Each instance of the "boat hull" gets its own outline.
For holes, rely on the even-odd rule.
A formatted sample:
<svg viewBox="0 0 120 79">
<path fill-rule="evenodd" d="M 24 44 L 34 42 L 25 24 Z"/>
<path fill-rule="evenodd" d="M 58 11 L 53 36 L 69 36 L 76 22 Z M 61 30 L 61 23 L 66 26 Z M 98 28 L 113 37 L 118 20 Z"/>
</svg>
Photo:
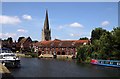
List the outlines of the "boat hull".
<svg viewBox="0 0 120 79">
<path fill-rule="evenodd" d="M 103 66 L 114 67 L 120 68 L 120 61 L 116 60 L 118 61 L 114 60 L 100 60 L 92 59 L 91 62 L 91 64 Z"/>
<path fill-rule="evenodd" d="M 6 66 L 7 67 L 20 67 L 20 60 L 5 60 L 1 62 L 3 63 L 2 64 Z"/>
</svg>

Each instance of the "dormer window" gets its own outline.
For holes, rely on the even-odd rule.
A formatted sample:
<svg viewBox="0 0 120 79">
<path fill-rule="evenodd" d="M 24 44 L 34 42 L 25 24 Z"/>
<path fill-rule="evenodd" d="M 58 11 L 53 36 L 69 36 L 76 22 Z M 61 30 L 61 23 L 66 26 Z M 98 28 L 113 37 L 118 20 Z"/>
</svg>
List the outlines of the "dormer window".
<svg viewBox="0 0 120 79">
<path fill-rule="evenodd" d="M 62 42 L 61 43 L 60 41 L 59 46 L 62 46 Z"/>
<path fill-rule="evenodd" d="M 88 43 L 84 42 L 83 45 L 86 45 Z"/>
<path fill-rule="evenodd" d="M 72 42 L 72 46 L 76 45 L 75 44 L 75 42 Z"/>
</svg>

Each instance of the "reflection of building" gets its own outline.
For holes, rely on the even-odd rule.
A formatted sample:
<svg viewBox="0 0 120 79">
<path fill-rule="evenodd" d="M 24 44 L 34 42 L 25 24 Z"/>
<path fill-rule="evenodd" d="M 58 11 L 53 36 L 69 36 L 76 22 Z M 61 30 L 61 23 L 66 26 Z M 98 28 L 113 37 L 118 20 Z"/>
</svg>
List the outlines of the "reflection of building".
<svg viewBox="0 0 120 79">
<path fill-rule="evenodd" d="M 44 41 L 47 40 L 45 41 L 51 40 L 51 30 L 49 28 L 49 23 L 48 16 L 48 12 L 46 10 L 46 16 L 44 24 L 44 28 L 42 30 L 42 41 Z"/>
</svg>

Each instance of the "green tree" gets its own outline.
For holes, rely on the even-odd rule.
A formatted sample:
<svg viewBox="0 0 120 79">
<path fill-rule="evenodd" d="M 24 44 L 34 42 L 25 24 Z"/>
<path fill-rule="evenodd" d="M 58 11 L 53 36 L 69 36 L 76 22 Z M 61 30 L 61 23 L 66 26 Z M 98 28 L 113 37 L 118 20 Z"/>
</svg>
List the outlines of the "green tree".
<svg viewBox="0 0 120 79">
<path fill-rule="evenodd" d="M 113 45 L 113 56 L 115 56 L 115 58 L 120 59 L 120 27 L 115 27 L 117 28 L 114 28 L 112 32 L 111 32 L 114 40 Z"/>
<path fill-rule="evenodd" d="M 84 38 L 80 38 L 79 40 L 88 40 L 88 38 L 86 37 L 82 37 Z"/>
<path fill-rule="evenodd" d="M 86 57 L 90 57 L 91 51 L 91 47 L 88 45 L 83 45 L 79 47 L 78 46 L 77 53 L 77 60 L 83 62 L 88 58 Z"/>
<path fill-rule="evenodd" d="M 12 37 L 8 37 L 10 38 L 7 38 L 7 40 L 9 44 L 13 43 L 13 41 Z"/>
<path fill-rule="evenodd" d="M 106 32 L 106 30 L 101 28 L 94 28 L 96 29 L 92 30 L 91 35 L 91 43 L 94 44 L 94 40 L 99 40 L 102 35 L 102 34 Z"/>
<path fill-rule="evenodd" d="M 92 44 L 95 52 L 99 52 L 98 51 L 100 48 L 100 40 L 96 39 L 92 42 L 95 44 Z"/>
<path fill-rule="evenodd" d="M 113 45 L 113 38 L 110 32 L 105 32 L 107 33 L 103 33 L 99 40 L 100 40 L 100 46 L 98 47 L 100 47 L 99 51 L 102 55 L 102 56 L 104 59 L 110 57 L 111 57 L 113 48 L 112 43 Z"/>
</svg>

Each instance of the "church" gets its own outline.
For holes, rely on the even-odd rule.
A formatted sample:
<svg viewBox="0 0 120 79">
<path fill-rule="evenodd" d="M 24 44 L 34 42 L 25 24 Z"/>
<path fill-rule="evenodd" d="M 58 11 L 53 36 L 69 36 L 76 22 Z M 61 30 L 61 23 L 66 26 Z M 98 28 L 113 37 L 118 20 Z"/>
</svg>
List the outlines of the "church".
<svg viewBox="0 0 120 79">
<path fill-rule="evenodd" d="M 50 30 L 49 26 L 48 13 L 46 9 L 46 16 L 43 29 L 42 30 L 42 41 L 47 41 L 51 40 L 51 28 Z"/>
<path fill-rule="evenodd" d="M 46 9 L 46 15 L 44 23 L 44 26 L 42 30 L 42 41 L 35 43 L 34 45 L 35 51 L 36 49 L 39 55 L 42 54 L 53 54 L 54 52 L 58 55 L 71 55 L 75 56 L 77 53 L 77 47 L 79 47 L 81 45 L 86 44 L 90 44 L 90 40 L 61 40 L 57 39 L 51 40 L 51 30 L 49 26 L 49 23 L 48 12 Z"/>
</svg>

